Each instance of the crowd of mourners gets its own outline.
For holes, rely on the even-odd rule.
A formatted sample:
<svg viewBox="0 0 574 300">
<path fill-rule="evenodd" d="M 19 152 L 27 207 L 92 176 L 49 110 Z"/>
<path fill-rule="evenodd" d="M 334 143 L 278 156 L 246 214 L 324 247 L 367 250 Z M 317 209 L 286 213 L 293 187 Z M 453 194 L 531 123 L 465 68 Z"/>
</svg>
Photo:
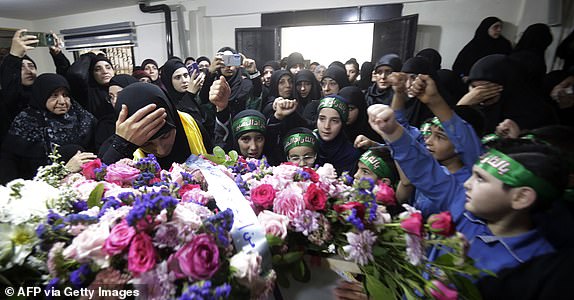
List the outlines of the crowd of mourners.
<svg viewBox="0 0 574 300">
<path fill-rule="evenodd" d="M 573 248 L 574 123 L 574 33 L 561 41 L 556 54 L 564 62 L 562 70 L 547 72 L 545 53 L 553 38 L 549 26 L 539 23 L 528 26 L 515 45 L 502 35 L 502 20 L 490 16 L 481 21 L 473 37 L 459 53 L 451 69 L 442 68 L 440 52 L 428 47 L 409 59 L 391 52 L 360 66 L 354 57 L 344 62 L 312 62 L 296 51 L 280 61 L 257 62 L 242 55 L 240 66 L 225 65 L 224 56 L 239 54 L 234 48 L 223 47 L 211 58 L 171 58 L 162 64 L 147 58 L 129 74 L 115 74 L 114 66 L 104 53 L 94 51 L 81 55 L 72 65 L 62 52 L 59 42 L 49 48 L 57 73 L 37 74 L 36 62 L 26 54 L 38 41 L 22 29 L 15 32 L 9 53 L 0 64 L 1 108 L 0 184 L 17 178 L 32 179 L 38 167 L 51 163 L 50 154 L 56 144 L 69 172 L 79 172 L 82 164 L 98 158 L 108 165 L 121 159 L 155 155 L 162 168 L 168 169 L 173 162 L 183 162 L 190 156 L 210 153 L 215 146 L 237 151 L 246 158 L 266 158 L 270 166 L 288 162 L 313 168 L 330 162 L 339 174 L 348 172 L 355 177 L 382 180 L 395 187 L 398 201 L 414 206 L 425 216 L 442 211 L 450 211 L 459 231 L 470 241 L 468 253 L 478 267 L 496 273 L 498 277 L 486 276 L 478 283 L 485 299 L 555 299 L 566 294 L 570 270 L 574 267 Z M 366 297 L 360 287 L 344 284 L 335 291 L 341 299 Z"/>
</svg>

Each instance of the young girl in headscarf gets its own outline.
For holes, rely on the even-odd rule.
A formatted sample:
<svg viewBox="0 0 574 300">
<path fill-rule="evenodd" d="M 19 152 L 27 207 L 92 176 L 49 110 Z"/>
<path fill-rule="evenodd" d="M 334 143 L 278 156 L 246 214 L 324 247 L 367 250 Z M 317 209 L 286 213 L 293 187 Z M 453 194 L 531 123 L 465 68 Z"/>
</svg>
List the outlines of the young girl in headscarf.
<svg viewBox="0 0 574 300">
<path fill-rule="evenodd" d="M 288 161 L 302 167 L 314 167 L 317 156 L 317 152 L 318 142 L 317 138 L 311 130 L 303 127 L 298 127 L 287 133 L 284 139 L 283 144 L 285 155 Z"/>
<path fill-rule="evenodd" d="M 96 122 L 95 118 L 69 97 L 69 85 L 65 78 L 56 74 L 41 74 L 36 80 L 32 88 L 32 95 L 30 106 L 17 115 L 2 145 L 2 182 L 17 178 L 31 179 L 35 174 L 38 167 L 51 163 L 49 157 L 55 145 L 63 147 L 73 145 L 76 150 L 93 150 L 93 133 Z M 78 154 L 76 160 L 81 163 L 96 158 L 92 153 Z M 68 161 L 72 156 L 73 154 L 64 159 Z"/>
<path fill-rule="evenodd" d="M 344 99 L 337 95 L 332 95 L 321 99 L 318 108 L 318 117 L 316 121 L 319 148 L 317 162 L 320 166 L 326 163 L 331 163 L 335 168 L 339 174 L 345 171 L 352 171 L 359 157 L 358 151 L 354 148 L 352 144 L 346 137 L 344 133 L 344 129 L 348 116 L 348 106 Z"/>
</svg>

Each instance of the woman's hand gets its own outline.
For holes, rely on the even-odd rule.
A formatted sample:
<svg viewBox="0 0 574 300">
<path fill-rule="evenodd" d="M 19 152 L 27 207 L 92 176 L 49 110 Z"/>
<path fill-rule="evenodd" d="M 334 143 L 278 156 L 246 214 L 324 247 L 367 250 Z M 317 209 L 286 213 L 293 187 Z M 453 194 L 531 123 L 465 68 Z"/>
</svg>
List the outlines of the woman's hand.
<svg viewBox="0 0 574 300">
<path fill-rule="evenodd" d="M 135 145 L 140 146 L 149 140 L 153 135 L 159 131 L 166 121 L 167 114 L 164 108 L 160 108 L 156 110 L 156 104 L 150 104 L 140 109 L 128 118 L 128 109 L 126 105 L 122 103 L 122 108 L 120 113 L 116 122 L 116 134 Z"/>
<path fill-rule="evenodd" d="M 89 152 L 83 152 L 79 151 L 66 163 L 65 167 L 71 172 L 76 173 L 82 170 L 82 165 L 91 161 L 97 158 L 98 157 L 94 154 Z"/>
</svg>

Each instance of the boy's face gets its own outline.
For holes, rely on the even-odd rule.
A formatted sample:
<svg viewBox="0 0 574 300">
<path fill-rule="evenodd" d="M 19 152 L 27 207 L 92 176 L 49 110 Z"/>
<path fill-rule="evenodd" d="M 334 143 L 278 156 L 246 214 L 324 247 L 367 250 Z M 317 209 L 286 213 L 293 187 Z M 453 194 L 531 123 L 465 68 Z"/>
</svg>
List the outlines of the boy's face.
<svg viewBox="0 0 574 300">
<path fill-rule="evenodd" d="M 454 146 L 444 131 L 438 126 L 432 124 L 430 135 L 425 137 L 425 142 L 426 146 L 429 151 L 438 162 L 442 162 L 446 160 L 450 159 L 456 156 Z"/>
<path fill-rule="evenodd" d="M 466 198 L 465 209 L 477 216 L 488 221 L 493 222 L 497 221 L 508 214 L 512 209 L 511 205 L 512 197 L 510 190 L 504 190 L 502 181 L 498 179 L 481 168 L 474 165 L 472 175 L 464 184 L 466 192 Z"/>
<path fill-rule="evenodd" d="M 260 159 L 263 153 L 265 141 L 265 138 L 263 134 L 259 132 L 252 131 L 239 136 L 238 143 L 241 154 L 243 156 L 246 158 L 253 158 Z"/>
<path fill-rule="evenodd" d="M 362 178 L 369 178 L 375 180 L 373 181 L 377 181 L 378 178 L 376 174 L 363 163 L 362 162 L 358 162 L 358 166 L 357 164 L 358 169 L 354 176 L 355 181 L 356 180 L 360 180 Z"/>
</svg>

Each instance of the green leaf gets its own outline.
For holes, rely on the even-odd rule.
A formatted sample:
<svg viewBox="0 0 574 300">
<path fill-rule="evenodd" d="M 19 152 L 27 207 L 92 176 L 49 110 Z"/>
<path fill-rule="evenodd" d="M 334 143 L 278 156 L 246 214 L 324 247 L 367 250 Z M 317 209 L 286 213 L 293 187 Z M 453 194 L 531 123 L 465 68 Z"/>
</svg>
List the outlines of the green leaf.
<svg viewBox="0 0 574 300">
<path fill-rule="evenodd" d="M 311 277 L 310 271 L 305 261 L 306 260 L 300 260 L 299 263 L 294 264 L 294 265 L 291 271 L 292 271 L 292 275 L 294 279 L 300 282 L 308 282 L 310 279 L 310 275 Z"/>
<path fill-rule="evenodd" d="M 453 275 L 455 276 L 450 276 L 451 281 L 455 284 L 457 290 L 460 298 L 463 299 L 474 300 L 478 300 L 482 299 L 481 295 L 478 289 L 468 277 L 457 275 Z"/>
<path fill-rule="evenodd" d="M 238 152 L 234 150 L 233 150 L 228 153 L 228 154 L 231 159 L 233 162 L 237 162 L 237 161 L 239 157 Z"/>
<path fill-rule="evenodd" d="M 221 147 L 217 146 L 213 149 L 213 153 L 216 157 L 225 159 L 226 154 L 224 150 Z"/>
<path fill-rule="evenodd" d="M 395 299 L 397 298 L 394 292 L 382 283 L 378 278 L 373 276 L 369 274 L 366 274 L 366 288 L 369 295 L 371 299 Z"/>
<path fill-rule="evenodd" d="M 417 300 L 419 299 L 414 293 L 411 287 L 407 286 L 400 282 L 398 282 L 402 289 L 407 300 Z"/>
<path fill-rule="evenodd" d="M 284 242 L 282 239 L 274 235 L 268 234 L 266 234 L 266 238 L 268 246 L 270 247 L 282 245 Z"/>
<path fill-rule="evenodd" d="M 376 246 L 374 247 L 373 248 L 372 253 L 374 257 L 381 257 L 385 255 L 388 251 L 388 250 L 380 246 Z"/>
<path fill-rule="evenodd" d="M 304 252 L 300 251 L 296 251 L 298 252 L 290 252 L 284 255 L 283 256 L 283 261 L 288 264 L 290 264 L 302 259 Z"/>
<path fill-rule="evenodd" d="M 99 183 L 90 194 L 87 203 L 88 207 L 91 208 L 96 206 L 101 208 L 102 207 L 102 203 L 101 199 L 104 192 L 104 185 L 103 183 Z"/>
<path fill-rule="evenodd" d="M 282 256 L 277 254 L 275 255 L 273 255 L 272 259 L 272 263 L 274 266 L 279 265 L 282 261 Z"/>
</svg>

